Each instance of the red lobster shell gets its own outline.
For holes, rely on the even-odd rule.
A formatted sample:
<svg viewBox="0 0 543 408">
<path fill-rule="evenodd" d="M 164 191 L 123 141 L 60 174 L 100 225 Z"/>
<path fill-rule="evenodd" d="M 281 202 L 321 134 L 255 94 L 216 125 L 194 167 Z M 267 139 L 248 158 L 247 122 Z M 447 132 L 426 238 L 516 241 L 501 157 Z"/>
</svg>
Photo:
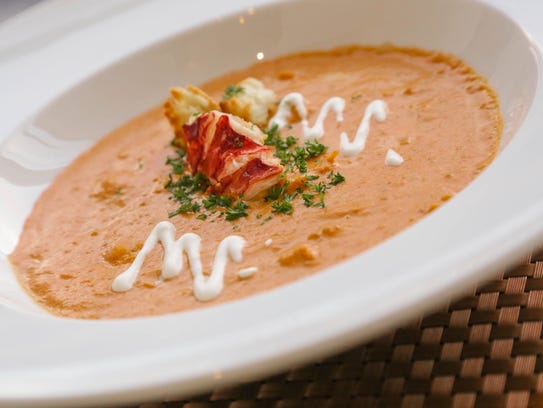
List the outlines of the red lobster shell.
<svg viewBox="0 0 543 408">
<path fill-rule="evenodd" d="M 265 191 L 280 181 L 281 175 L 284 169 L 280 162 L 273 154 L 273 150 L 264 144 L 265 134 L 256 126 L 238 117 L 214 110 L 200 115 L 191 122 L 183 126 L 183 135 L 186 146 L 188 161 L 193 173 L 200 172 L 210 180 L 213 193 L 237 197 L 243 194 L 244 199 L 250 199 Z"/>
</svg>

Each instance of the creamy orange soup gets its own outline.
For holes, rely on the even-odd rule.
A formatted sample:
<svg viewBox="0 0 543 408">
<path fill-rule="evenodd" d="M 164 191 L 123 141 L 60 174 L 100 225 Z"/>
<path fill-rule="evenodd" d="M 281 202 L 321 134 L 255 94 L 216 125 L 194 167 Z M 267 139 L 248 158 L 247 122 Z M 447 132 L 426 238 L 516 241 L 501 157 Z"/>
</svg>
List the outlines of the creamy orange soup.
<svg viewBox="0 0 543 408">
<path fill-rule="evenodd" d="M 164 187 L 171 169 L 164 162 L 175 152 L 170 143 L 174 134 L 160 107 L 151 109 L 106 136 L 64 170 L 40 197 L 27 220 L 18 245 L 10 258 L 22 286 L 44 308 L 55 315 L 85 319 L 118 318 L 165 314 L 228 302 L 272 289 L 315 273 L 370 248 L 411 225 L 453 197 L 486 167 L 496 154 L 500 140 L 502 124 L 497 97 L 484 78 L 458 59 L 438 53 L 390 47 L 350 47 L 331 51 L 297 54 L 259 63 L 246 69 L 221 76 L 202 85 L 203 89 L 219 101 L 227 85 L 249 77 L 257 78 L 280 97 L 294 91 L 303 94 L 307 102 L 309 123 L 313 124 L 321 106 L 332 95 L 346 100 L 343 122 L 337 122 L 332 114 L 324 122 L 325 132 L 320 142 L 328 147 L 327 153 L 315 164 L 322 171 L 340 171 L 346 180 L 326 193 L 326 208 L 307 208 L 301 199 L 293 201 L 294 211 L 291 215 L 272 213 L 269 204 L 260 199 L 249 201 L 248 216 L 229 222 L 222 217 L 197 218 L 197 214 L 182 214 L 168 219 L 177 227 L 177 236 L 192 231 L 202 237 L 201 256 L 205 272 L 210 270 L 218 243 L 228 235 L 235 234 L 247 239 L 241 263 L 227 262 L 224 288 L 220 296 L 209 302 L 200 302 L 193 296 L 191 272 L 186 266 L 178 277 L 158 283 L 164 250 L 158 244 L 147 258 L 133 288 L 123 293 L 112 292 L 112 283 L 117 275 L 128 268 L 152 229 L 178 207 Z M 339 134 L 344 131 L 352 138 L 369 103 L 376 99 L 385 100 L 390 110 L 384 123 L 372 122 L 365 150 L 357 156 L 349 158 L 334 154 L 339 150 Z M 405 159 L 400 166 L 387 166 L 384 161 L 387 149 L 393 149 Z M 246 267 L 257 267 L 258 271 L 248 279 L 241 279 L 236 272 Z M 282 135 L 300 136 L 300 123 L 293 123 L 292 129 L 284 129 Z"/>
</svg>

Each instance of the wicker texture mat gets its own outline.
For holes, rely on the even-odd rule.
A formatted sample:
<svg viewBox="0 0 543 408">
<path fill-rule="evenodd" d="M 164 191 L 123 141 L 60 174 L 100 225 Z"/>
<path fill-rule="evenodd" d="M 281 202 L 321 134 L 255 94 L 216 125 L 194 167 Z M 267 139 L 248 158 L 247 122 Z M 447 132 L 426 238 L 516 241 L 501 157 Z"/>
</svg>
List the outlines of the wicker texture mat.
<svg viewBox="0 0 543 408">
<path fill-rule="evenodd" d="M 516 267 L 503 272 L 470 295 L 433 314 L 371 342 L 334 357 L 265 380 L 221 390 L 191 400 L 157 404 L 143 404 L 141 408 L 154 407 L 213 408 L 374 407 L 543 407 L 543 342 L 541 338 L 543 322 L 543 252 L 537 251 Z"/>
</svg>

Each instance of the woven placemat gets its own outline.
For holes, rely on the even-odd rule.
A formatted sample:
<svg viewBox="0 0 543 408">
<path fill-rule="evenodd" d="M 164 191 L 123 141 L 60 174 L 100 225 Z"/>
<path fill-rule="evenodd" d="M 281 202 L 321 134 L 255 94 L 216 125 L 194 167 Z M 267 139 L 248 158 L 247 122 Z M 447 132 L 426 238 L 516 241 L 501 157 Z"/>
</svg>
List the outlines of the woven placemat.
<svg viewBox="0 0 543 408">
<path fill-rule="evenodd" d="M 209 408 L 279 408 L 302 407 L 320 408 L 343 407 L 401 407 L 405 408 L 430 407 L 508 407 L 543 407 L 543 342 L 541 338 L 543 321 L 543 252 L 539 250 L 523 260 L 517 267 L 497 272 L 496 278 L 477 289 L 473 293 L 439 311 L 373 341 L 331 358 L 266 379 L 225 389 L 220 389 L 206 395 L 184 401 L 140 405 L 141 408 Z"/>
</svg>

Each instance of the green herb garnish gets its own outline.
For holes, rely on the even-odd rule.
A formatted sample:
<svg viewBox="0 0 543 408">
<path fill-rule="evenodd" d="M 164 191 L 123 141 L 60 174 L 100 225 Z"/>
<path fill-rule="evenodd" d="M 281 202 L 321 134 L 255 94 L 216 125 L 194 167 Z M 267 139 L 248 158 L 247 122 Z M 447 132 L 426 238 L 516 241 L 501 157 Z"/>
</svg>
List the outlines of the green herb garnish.
<svg viewBox="0 0 543 408">
<path fill-rule="evenodd" d="M 165 164 L 167 165 L 171 165 L 173 174 L 177 174 L 179 175 L 184 173 L 185 171 L 185 159 L 186 153 L 185 151 L 180 149 L 176 149 L 176 151 L 177 157 L 172 158 L 170 157 L 167 158 Z"/>
<path fill-rule="evenodd" d="M 202 200 L 202 203 L 206 210 L 208 210 L 215 211 L 217 207 L 229 208 L 231 206 L 232 202 L 231 198 L 227 196 L 220 196 L 212 194 L 210 194 L 208 198 Z"/>
<path fill-rule="evenodd" d="M 265 218 L 260 224 L 260 225 L 264 225 L 269 221 L 273 219 L 273 217 L 271 216 L 269 216 Z"/>
<path fill-rule="evenodd" d="M 168 214 L 168 217 L 171 218 L 179 214 L 184 213 L 194 213 L 198 212 L 200 208 L 200 204 L 196 202 L 194 202 L 189 198 L 187 197 L 183 200 L 178 201 L 180 205 L 177 210 L 174 211 Z"/>
<path fill-rule="evenodd" d="M 328 177 L 331 181 L 330 182 L 331 185 L 335 186 L 345 181 L 345 177 L 341 174 L 339 172 L 335 172 L 335 174 L 332 170 L 328 176 Z"/>
<path fill-rule="evenodd" d="M 308 159 L 317 157 L 326 152 L 327 148 L 326 146 L 316 141 L 307 141 L 305 145 L 305 149 L 307 153 L 307 157 Z"/>
<path fill-rule="evenodd" d="M 201 207 L 200 203 L 194 200 L 193 195 L 198 192 L 205 192 L 210 185 L 209 181 L 203 174 L 199 173 L 195 175 L 185 174 L 185 160 L 186 152 L 176 148 L 177 157 L 167 157 L 166 164 L 172 166 L 172 171 L 168 176 L 168 180 L 164 187 L 171 193 L 171 199 L 178 203 L 179 207 L 174 211 L 168 214 L 170 218 L 182 213 L 195 213 L 199 211 Z"/>
<path fill-rule="evenodd" d="M 244 91 L 243 87 L 232 84 L 231 84 L 229 85 L 228 85 L 224 92 L 223 98 L 221 99 L 225 100 L 229 99 L 235 96 Z"/>
<path fill-rule="evenodd" d="M 311 188 L 314 192 L 319 193 L 319 194 L 324 193 L 327 191 L 328 187 L 325 183 L 321 182 L 319 183 L 306 183 L 307 186 Z"/>
<path fill-rule="evenodd" d="M 329 186 L 322 182 L 316 183 L 312 183 L 306 182 L 306 186 L 310 188 L 313 192 L 317 193 L 319 197 L 319 201 L 316 203 L 312 204 L 313 207 L 324 208 L 325 206 L 324 196 L 326 192 L 329 188 Z"/>
<path fill-rule="evenodd" d="M 288 185 L 288 183 L 283 183 L 285 184 L 278 184 L 273 186 L 269 189 L 266 197 L 265 198 L 266 201 L 274 201 L 280 198 L 285 192 Z"/>
<path fill-rule="evenodd" d="M 293 207 L 292 202 L 298 194 L 294 193 L 295 194 L 286 194 L 281 197 L 281 199 L 274 201 L 271 206 L 272 208 L 272 212 L 276 213 L 289 214 L 293 214 Z"/>
<path fill-rule="evenodd" d="M 304 193 L 302 194 L 302 198 L 306 207 L 310 207 L 314 206 L 314 204 L 313 199 L 314 201 L 315 195 L 314 194 Z"/>
<path fill-rule="evenodd" d="M 293 163 L 298 169 L 302 173 L 307 173 L 307 164 L 308 160 L 315 158 L 323 154 L 327 150 L 326 146 L 316 141 L 310 141 L 305 143 L 306 144 L 302 147 L 297 146 L 292 154 L 292 159 Z"/>
<path fill-rule="evenodd" d="M 230 208 L 226 209 L 225 213 L 225 218 L 227 221 L 231 221 L 236 220 L 243 217 L 246 217 L 248 214 L 246 210 L 248 209 L 248 205 L 243 201 L 238 201 L 235 205 Z"/>
<path fill-rule="evenodd" d="M 264 143 L 270 146 L 274 146 L 276 150 L 274 155 L 280 159 L 282 165 L 288 165 L 289 168 L 296 167 L 300 173 L 307 173 L 307 161 L 321 155 L 327 150 L 326 146 L 316 141 L 312 141 L 306 142 L 304 146 L 295 146 L 298 140 L 292 136 L 289 136 L 285 139 L 282 138 L 279 131 L 278 125 L 274 124 L 270 129 L 265 132 L 267 136 Z"/>
<path fill-rule="evenodd" d="M 292 203 L 290 200 L 284 199 L 282 200 L 274 201 L 272 204 L 272 212 L 277 213 L 287 214 L 292 214 L 293 212 L 293 208 Z"/>
<path fill-rule="evenodd" d="M 306 175 L 308 172 L 308 163 L 312 160 L 316 159 L 326 152 L 327 147 L 317 141 L 308 141 L 303 146 L 297 145 L 297 139 L 292 136 L 285 138 L 281 136 L 278 126 L 275 124 L 265 132 L 267 136 L 264 144 L 275 147 L 275 151 L 274 155 L 279 158 L 281 162 L 286 168 L 283 174 L 283 178 L 287 177 L 289 173 L 297 172 L 306 176 L 306 182 L 304 187 L 298 187 L 296 190 L 297 195 L 301 195 L 306 207 L 325 207 L 324 195 L 329 187 L 323 182 L 315 184 L 310 182 L 317 180 L 320 176 L 312 174 Z M 278 213 L 284 213 L 289 214 L 293 212 L 292 201 L 296 196 L 287 197 L 286 189 L 288 182 L 283 182 L 270 188 L 266 197 L 266 201 L 273 201 L 272 206 L 272 211 Z M 332 172 L 330 176 L 330 186 L 338 184 L 344 180 L 343 176 L 338 173 Z M 308 189 L 311 190 L 311 194 L 304 191 Z"/>
<path fill-rule="evenodd" d="M 297 143 L 297 139 L 293 136 L 289 136 L 285 139 L 282 138 L 280 134 L 278 125 L 276 123 L 268 130 L 264 132 L 267 136 L 264 142 L 265 145 L 274 146 L 278 151 L 282 150 L 286 150 L 293 146 Z"/>
</svg>

